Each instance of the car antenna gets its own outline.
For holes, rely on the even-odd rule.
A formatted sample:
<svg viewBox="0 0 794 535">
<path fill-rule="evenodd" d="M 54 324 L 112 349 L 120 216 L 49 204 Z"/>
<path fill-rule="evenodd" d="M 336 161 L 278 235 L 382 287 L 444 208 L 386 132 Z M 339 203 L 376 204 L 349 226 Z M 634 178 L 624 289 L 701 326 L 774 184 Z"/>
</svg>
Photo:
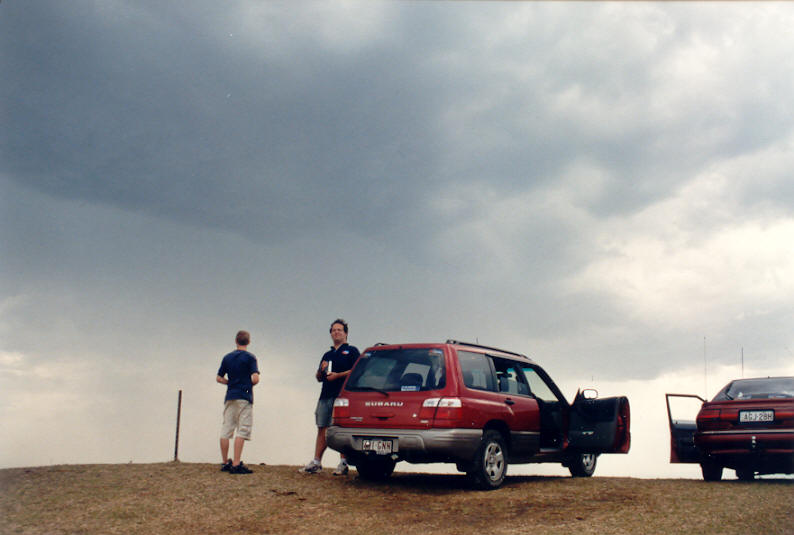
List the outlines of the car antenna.
<svg viewBox="0 0 794 535">
<path fill-rule="evenodd" d="M 706 342 L 706 338 L 704 335 L 703 339 L 703 343 L 704 365 L 704 397 L 708 399 L 707 378 L 707 363 Z"/>
</svg>

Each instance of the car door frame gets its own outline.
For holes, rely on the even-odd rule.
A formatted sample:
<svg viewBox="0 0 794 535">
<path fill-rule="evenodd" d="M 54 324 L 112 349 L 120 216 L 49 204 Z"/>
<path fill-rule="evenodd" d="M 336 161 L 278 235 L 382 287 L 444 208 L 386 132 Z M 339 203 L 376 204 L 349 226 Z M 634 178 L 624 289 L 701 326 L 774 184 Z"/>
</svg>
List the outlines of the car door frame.
<svg viewBox="0 0 794 535">
<path fill-rule="evenodd" d="M 686 420 L 673 420 L 670 402 L 670 398 L 678 397 L 683 398 L 695 398 L 706 404 L 706 400 L 697 395 L 691 394 L 677 394 L 665 393 L 670 434 L 670 445 L 671 449 L 670 458 L 670 463 L 701 463 L 703 460 L 703 455 L 700 449 L 696 445 L 694 441 L 694 437 L 697 431 L 697 426 L 696 421 Z"/>
<path fill-rule="evenodd" d="M 567 447 L 567 430 L 570 405 L 556 384 L 542 367 L 534 362 L 521 363 L 520 370 L 531 390 L 529 395 L 534 398 L 538 405 L 540 424 L 539 435 L 540 440 L 539 451 L 547 453 L 556 451 L 560 452 Z M 544 384 L 549 393 L 551 393 L 554 399 L 546 399 L 538 396 L 537 391 L 533 390 L 533 383 L 527 376 L 528 369 L 533 371 L 535 376 Z"/>
</svg>

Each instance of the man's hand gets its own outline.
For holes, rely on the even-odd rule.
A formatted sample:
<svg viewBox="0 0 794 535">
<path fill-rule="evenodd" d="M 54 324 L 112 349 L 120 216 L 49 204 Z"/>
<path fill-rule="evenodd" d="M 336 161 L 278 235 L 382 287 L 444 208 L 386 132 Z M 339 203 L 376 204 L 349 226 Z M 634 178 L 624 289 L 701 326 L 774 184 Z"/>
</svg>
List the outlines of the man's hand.
<svg viewBox="0 0 794 535">
<path fill-rule="evenodd" d="M 328 373 L 327 374 L 328 362 L 326 361 L 322 361 L 321 364 L 316 373 L 316 379 L 319 383 L 327 379 Z"/>
</svg>

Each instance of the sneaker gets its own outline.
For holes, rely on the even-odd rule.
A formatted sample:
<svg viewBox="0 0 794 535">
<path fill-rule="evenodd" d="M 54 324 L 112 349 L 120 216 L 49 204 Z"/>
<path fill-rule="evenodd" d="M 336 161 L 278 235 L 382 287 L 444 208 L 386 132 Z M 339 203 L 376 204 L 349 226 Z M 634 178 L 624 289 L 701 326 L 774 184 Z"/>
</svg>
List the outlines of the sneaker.
<svg viewBox="0 0 794 535">
<path fill-rule="evenodd" d="M 230 474 L 250 474 L 254 472 L 247 467 L 246 467 L 242 461 L 241 461 L 239 465 L 237 466 L 232 466 L 229 471 Z"/>
<path fill-rule="evenodd" d="M 232 467 L 232 460 L 227 458 L 227 462 L 221 465 L 220 471 L 225 472 L 229 472 Z"/>
<path fill-rule="evenodd" d="M 300 469 L 299 472 L 306 473 L 310 474 L 319 473 L 322 469 L 321 463 L 314 459 Z"/>
<path fill-rule="evenodd" d="M 349 466 L 347 462 L 343 461 L 341 461 L 334 472 L 333 473 L 334 476 L 343 476 L 348 474 L 349 470 Z"/>
</svg>

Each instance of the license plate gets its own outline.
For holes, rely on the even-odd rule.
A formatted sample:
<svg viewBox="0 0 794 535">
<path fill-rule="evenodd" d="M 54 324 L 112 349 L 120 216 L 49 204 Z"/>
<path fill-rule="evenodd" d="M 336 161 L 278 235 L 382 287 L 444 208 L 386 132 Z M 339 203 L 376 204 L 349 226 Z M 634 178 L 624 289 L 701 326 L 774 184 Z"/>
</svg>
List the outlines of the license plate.
<svg viewBox="0 0 794 535">
<path fill-rule="evenodd" d="M 372 451 L 379 455 L 386 455 L 392 453 L 393 443 L 391 440 L 372 439 L 364 439 L 362 442 L 362 449 L 365 451 Z"/>
<path fill-rule="evenodd" d="M 739 423 L 762 422 L 770 422 L 774 421 L 774 410 L 747 410 L 739 412 Z"/>
</svg>

